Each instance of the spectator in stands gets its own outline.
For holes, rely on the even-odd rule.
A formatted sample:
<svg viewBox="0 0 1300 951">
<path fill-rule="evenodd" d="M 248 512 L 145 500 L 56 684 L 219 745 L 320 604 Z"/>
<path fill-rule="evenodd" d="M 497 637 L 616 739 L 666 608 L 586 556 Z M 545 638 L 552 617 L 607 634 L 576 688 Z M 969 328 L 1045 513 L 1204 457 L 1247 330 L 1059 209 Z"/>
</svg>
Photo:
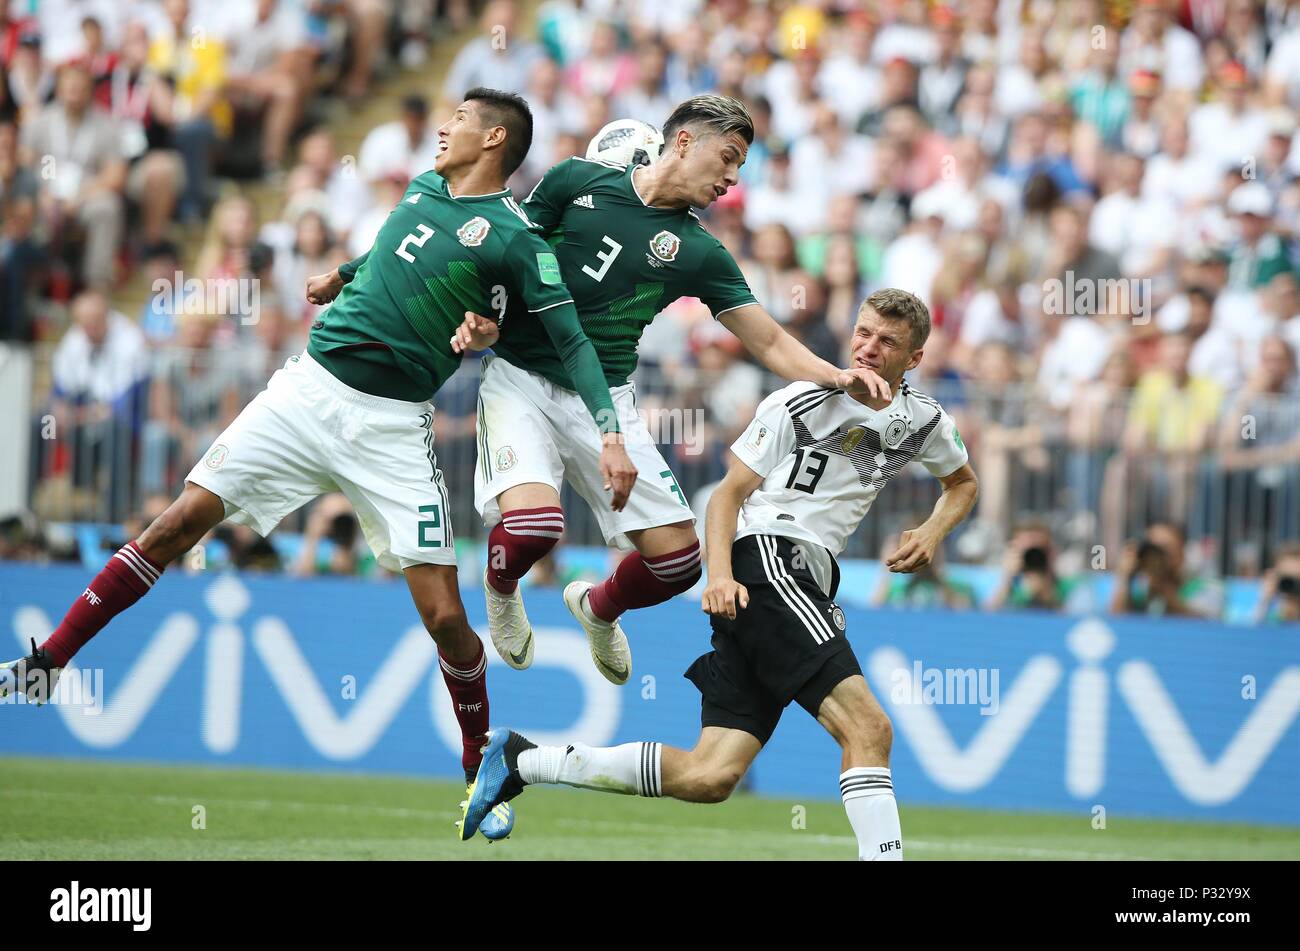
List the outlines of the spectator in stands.
<svg viewBox="0 0 1300 951">
<path fill-rule="evenodd" d="M 985 604 L 985 608 L 992 611 L 1030 609 L 1053 611 L 1064 610 L 1078 586 L 1079 578 L 1059 576 L 1055 566 L 1055 553 L 1051 531 L 1044 521 L 1026 521 L 1018 525 L 1012 535 L 1003 557 L 1001 579 Z"/>
<path fill-rule="evenodd" d="M 28 304 L 28 297 L 35 284 L 36 272 L 45 259 L 45 249 L 36 228 L 36 202 L 39 192 L 38 181 L 32 169 L 20 163 L 17 130 L 12 122 L 0 121 L 0 341 L 29 342 L 33 337 L 33 323 Z"/>
<path fill-rule="evenodd" d="M 523 38 L 518 27 L 518 8 L 514 0 L 491 0 L 484 8 L 480 20 L 481 35 L 464 45 L 453 60 L 442 89 L 442 106 L 448 111 L 460 103 L 466 90 L 481 86 L 522 94 L 526 88 L 534 63 L 542 54 L 537 45 Z"/>
<path fill-rule="evenodd" d="M 981 503 L 978 519 L 994 537 L 1003 538 L 1009 526 L 1012 505 L 1029 503 L 1047 474 L 1051 459 L 1045 447 L 1042 425 L 1024 380 L 1016 353 L 1004 343 L 991 342 L 983 345 L 975 354 L 972 377 L 966 388 L 965 420 L 969 420 L 965 437 L 981 474 Z"/>
<path fill-rule="evenodd" d="M 342 493 L 331 493 L 320 498 L 312 508 L 302 540 L 302 544 L 291 568 L 292 573 L 300 576 L 323 575 L 354 575 L 368 573 L 376 567 L 368 548 L 360 549 L 361 533 L 358 519 L 350 503 Z"/>
<path fill-rule="evenodd" d="M 1278 551 L 1274 564 L 1265 575 L 1260 588 L 1258 605 L 1255 614 L 1255 621 L 1259 624 L 1300 624 L 1300 545 L 1290 544 Z"/>
<path fill-rule="evenodd" d="M 415 93 L 402 98 L 400 118 L 380 125 L 367 134 L 361 145 L 357 165 L 364 180 L 371 183 L 393 175 L 401 175 L 408 181 L 433 168 L 437 145 L 436 127 L 428 122 L 429 108 L 427 100 Z"/>
<path fill-rule="evenodd" d="M 1223 416 L 1218 438 L 1225 504 L 1229 510 L 1219 532 L 1222 545 L 1240 542 L 1253 545 L 1262 553 L 1268 525 L 1276 529 L 1278 538 L 1292 538 L 1300 533 L 1300 389 L 1297 385 L 1295 351 L 1280 336 L 1267 337 L 1259 347 L 1258 365 Z"/>
<path fill-rule="evenodd" d="M 1238 237 L 1231 249 L 1228 274 L 1228 288 L 1234 290 L 1254 290 L 1267 284 L 1275 275 L 1292 269 L 1286 246 L 1272 229 L 1274 211 L 1273 198 L 1266 186 L 1256 181 L 1247 181 L 1238 185 L 1229 196 L 1227 205 L 1236 225 Z"/>
<path fill-rule="evenodd" d="M 225 79 L 225 94 L 235 112 L 257 116 L 261 130 L 261 165 L 272 183 L 279 184 L 282 180 L 281 165 L 287 153 L 290 135 L 301 113 L 306 91 L 301 85 L 299 61 L 305 41 L 303 16 L 295 5 L 280 4 L 278 0 L 255 0 L 253 22 L 245 25 L 231 39 Z"/>
<path fill-rule="evenodd" d="M 224 318 L 204 313 L 188 313 L 179 319 L 175 345 L 158 351 L 153 360 L 149 419 L 144 432 L 141 479 L 144 492 L 171 493 L 191 465 L 238 413 L 241 377 L 237 351 L 213 345 L 218 325 Z"/>
<path fill-rule="evenodd" d="M 582 58 L 567 67 L 567 84 L 574 94 L 585 99 L 592 96 L 608 99 L 616 99 L 631 88 L 636 79 L 636 60 L 620 47 L 618 31 L 612 23 L 602 21 L 595 24 L 590 34 L 587 48 Z"/>
<path fill-rule="evenodd" d="M 125 214 L 123 192 L 126 182 L 127 165 L 121 156 L 119 133 L 109 114 L 91 102 L 91 74 L 83 63 L 67 63 L 58 70 L 56 101 L 43 109 L 21 130 L 22 163 L 40 167 L 41 203 L 49 220 L 59 227 L 78 226 L 83 240 L 82 277 L 88 286 L 103 289 L 111 288 L 117 276 L 117 254 L 123 238 Z"/>
<path fill-rule="evenodd" d="M 141 244 L 152 245 L 164 240 L 185 182 L 185 167 L 181 154 L 173 148 L 168 122 L 161 117 L 174 115 L 174 91 L 149 65 L 149 37 L 144 23 L 131 22 L 124 29 L 121 54 L 97 89 L 97 100 L 113 117 L 121 137 L 121 154 L 130 165 L 126 181 L 126 195 L 141 208 Z"/>
<path fill-rule="evenodd" d="M 322 127 L 313 130 L 303 137 L 298 145 L 299 169 L 306 169 L 311 175 L 311 187 L 326 194 L 329 226 L 340 243 L 345 243 L 352 227 L 370 205 L 369 187 L 360 173 L 356 156 L 346 156 L 340 161 L 337 154 L 334 138 L 328 129 Z"/>
<path fill-rule="evenodd" d="M 184 313 L 186 291 L 183 275 L 180 271 L 180 256 L 178 246 L 172 241 L 163 241 L 144 248 L 141 255 L 144 276 L 149 285 L 150 293 L 139 314 L 139 324 L 150 346 L 155 348 L 169 343 L 175 335 L 177 318 Z"/>
<path fill-rule="evenodd" d="M 1123 441 L 1123 455 L 1115 457 L 1112 491 L 1140 505 L 1146 491 L 1152 495 L 1146 502 L 1154 511 L 1166 506 L 1170 512 L 1190 512 L 1193 477 L 1202 453 L 1212 445 L 1224 395 L 1221 387 L 1211 379 L 1190 374 L 1191 341 L 1185 333 L 1165 334 L 1160 345 L 1160 365 L 1142 374 L 1133 395 Z"/>
<path fill-rule="evenodd" d="M 142 413 L 144 384 L 147 373 L 147 352 L 142 332 L 130 319 L 111 309 L 105 295 L 92 289 L 79 295 L 72 303 L 73 325 L 60 342 L 52 360 L 53 389 L 51 410 L 57 425 L 58 440 L 47 448 L 65 447 L 70 452 L 73 487 L 86 493 L 79 516 L 112 520 L 129 510 L 134 472 L 134 444 Z"/>
<path fill-rule="evenodd" d="M 655 40 L 649 40 L 643 44 L 636 54 L 635 80 L 629 87 L 621 91 L 616 112 L 621 115 L 640 119 L 660 128 L 676 104 L 668 97 L 666 76 L 668 55 L 663 44 Z"/>
<path fill-rule="evenodd" d="M 180 206 L 182 221 L 193 222 L 206 212 L 212 200 L 211 171 L 213 151 L 218 140 L 226 140 L 231 132 L 233 118 L 229 103 L 223 98 L 227 61 L 226 47 L 218 38 L 208 35 L 201 20 L 193 19 L 189 0 L 163 0 L 167 27 L 153 38 L 149 54 L 149 65 L 172 89 L 169 108 L 159 110 L 156 118 L 168 128 L 171 143 L 183 157 L 186 175 Z M 194 43 L 195 30 L 203 31 L 204 43 Z"/>
<path fill-rule="evenodd" d="M 1213 578 L 1188 571 L 1185 558 L 1186 536 L 1182 528 L 1170 522 L 1153 522 L 1141 539 L 1129 541 L 1125 546 L 1116 572 L 1110 608 L 1115 614 L 1141 614 L 1214 619 L 1221 617 L 1223 605 L 1223 587 Z"/>
</svg>

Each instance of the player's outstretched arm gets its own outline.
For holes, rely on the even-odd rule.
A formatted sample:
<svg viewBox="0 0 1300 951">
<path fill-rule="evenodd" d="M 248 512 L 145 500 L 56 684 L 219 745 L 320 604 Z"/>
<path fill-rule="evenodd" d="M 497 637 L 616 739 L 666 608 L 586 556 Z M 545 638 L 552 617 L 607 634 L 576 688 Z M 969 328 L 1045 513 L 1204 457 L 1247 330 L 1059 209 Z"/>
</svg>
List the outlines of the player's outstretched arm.
<svg viewBox="0 0 1300 951">
<path fill-rule="evenodd" d="M 948 475 L 939 477 L 943 491 L 930 516 L 922 525 L 912 530 L 902 532 L 899 547 L 884 560 L 891 573 L 911 573 L 931 563 L 939 546 L 947 536 L 972 510 L 978 495 L 978 481 L 970 465 L 966 463 Z"/>
<path fill-rule="evenodd" d="M 346 284 L 350 283 L 357 271 L 368 258 L 370 250 L 360 256 L 339 266 L 327 273 L 309 277 L 306 290 L 306 296 L 309 303 L 320 305 L 332 302 Z"/>
<path fill-rule="evenodd" d="M 810 381 L 825 387 L 842 389 L 852 394 L 888 400 L 893 396 L 889 384 L 870 369 L 862 368 L 843 370 L 817 356 L 780 326 L 761 304 L 753 303 L 726 311 L 717 319 L 740 339 L 750 353 L 770 371 L 790 381 Z"/>
<path fill-rule="evenodd" d="M 707 557 L 708 582 L 702 596 L 702 608 L 707 614 L 722 615 L 735 619 L 738 607 L 745 608 L 748 604 L 748 593 L 746 588 L 735 580 L 732 573 L 731 549 L 736 530 L 738 514 L 745 500 L 762 484 L 763 477 L 738 460 L 733 462 L 726 475 L 712 493 L 707 507 L 705 536 Z"/>
</svg>

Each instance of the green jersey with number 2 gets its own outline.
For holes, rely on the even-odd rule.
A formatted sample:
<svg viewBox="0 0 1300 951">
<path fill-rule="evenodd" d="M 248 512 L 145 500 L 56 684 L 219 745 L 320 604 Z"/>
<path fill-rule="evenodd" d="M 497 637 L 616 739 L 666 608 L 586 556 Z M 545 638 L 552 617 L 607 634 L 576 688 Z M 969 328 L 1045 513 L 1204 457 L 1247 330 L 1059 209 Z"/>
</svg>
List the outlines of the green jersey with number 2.
<svg viewBox="0 0 1300 951">
<path fill-rule="evenodd" d="M 551 168 L 525 201 L 523 208 L 554 248 L 564 282 L 573 296 L 583 330 L 595 346 L 609 387 L 625 383 L 637 364 L 637 346 L 645 328 L 659 312 L 681 296 L 700 297 L 714 316 L 757 301 L 731 255 L 705 228 L 692 210 L 651 207 L 642 200 L 632 181 L 633 168 L 574 157 Z M 495 349 L 502 357 L 559 385 L 574 389 L 566 372 L 535 327 L 507 316 Z"/>
<path fill-rule="evenodd" d="M 583 333 L 552 248 L 539 236 L 508 190 L 481 196 L 454 197 L 446 181 L 432 170 L 416 178 L 384 223 L 370 252 L 338 269 L 347 283 L 334 303 L 314 322 L 308 349 L 347 384 L 374 393 L 374 366 L 396 368 L 401 378 L 393 390 L 385 380 L 385 389 L 411 401 L 429 399 L 457 369 L 461 359 L 448 342 L 468 311 L 501 319 L 510 308 L 517 316 L 513 322 L 534 332 L 539 346 L 570 376 L 604 431 L 617 430 L 617 423 L 601 371 Z"/>
</svg>

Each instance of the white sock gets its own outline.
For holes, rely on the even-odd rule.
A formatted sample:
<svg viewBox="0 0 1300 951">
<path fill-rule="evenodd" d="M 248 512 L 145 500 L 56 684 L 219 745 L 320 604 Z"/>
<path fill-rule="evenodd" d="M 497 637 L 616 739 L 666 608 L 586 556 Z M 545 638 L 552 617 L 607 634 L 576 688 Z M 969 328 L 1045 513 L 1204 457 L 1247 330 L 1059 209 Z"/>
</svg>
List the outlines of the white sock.
<svg viewBox="0 0 1300 951">
<path fill-rule="evenodd" d="M 662 795 L 661 767 L 662 744 L 655 742 L 637 742 L 606 748 L 594 748 L 578 743 L 568 747 L 542 746 L 520 753 L 517 762 L 518 773 L 526 783 L 556 783 L 623 794 L 657 797 Z"/>
<path fill-rule="evenodd" d="M 844 805 L 858 842 L 860 861 L 903 861 L 900 821 L 892 784 L 891 771 L 885 767 L 853 767 L 840 774 L 841 793 Z"/>
</svg>

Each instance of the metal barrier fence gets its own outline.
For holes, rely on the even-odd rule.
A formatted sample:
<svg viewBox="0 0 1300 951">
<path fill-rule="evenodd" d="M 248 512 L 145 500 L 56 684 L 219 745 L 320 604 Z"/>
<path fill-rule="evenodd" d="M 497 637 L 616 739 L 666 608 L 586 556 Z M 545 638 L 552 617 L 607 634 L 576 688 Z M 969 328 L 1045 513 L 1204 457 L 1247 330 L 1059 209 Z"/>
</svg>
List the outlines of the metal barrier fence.
<svg viewBox="0 0 1300 951">
<path fill-rule="evenodd" d="M 1254 574 L 1270 564 L 1278 546 L 1300 538 L 1300 399 L 1293 395 L 1225 394 L 1213 418 L 1175 396 L 1146 414 L 1133 412 L 1132 393 L 1100 387 L 1063 406 L 1053 406 L 1031 385 L 943 381 L 920 387 L 945 405 L 957 421 L 981 482 L 981 498 L 973 518 L 950 540 L 947 555 L 965 562 L 994 558 L 1015 526 L 1028 518 L 1045 521 L 1059 545 L 1085 554 L 1099 546 L 1113 552 L 1154 520 L 1182 523 L 1203 567 L 1230 574 Z M 28 491 L 33 512 L 46 521 L 120 522 L 177 494 L 191 465 L 287 355 L 253 348 L 153 351 L 138 383 L 109 403 L 61 399 L 55 392 L 51 348 L 36 350 Z M 708 489 L 725 471 L 728 445 L 746 426 L 758 401 L 782 382 L 740 363 L 708 371 L 643 363 L 636 375 L 639 409 L 698 516 Z M 468 360 L 436 397 L 436 451 L 447 482 L 456 532 L 465 539 L 483 536 L 482 522 L 473 510 L 474 424 L 479 375 L 477 360 Z M 848 556 L 875 558 L 897 532 L 923 520 L 938 496 L 939 485 L 916 463 L 895 479 L 851 542 Z M 600 544 L 596 521 L 583 501 L 566 487 L 564 501 L 571 544 Z M 302 529 L 302 511 L 284 522 L 287 530 Z"/>
</svg>

